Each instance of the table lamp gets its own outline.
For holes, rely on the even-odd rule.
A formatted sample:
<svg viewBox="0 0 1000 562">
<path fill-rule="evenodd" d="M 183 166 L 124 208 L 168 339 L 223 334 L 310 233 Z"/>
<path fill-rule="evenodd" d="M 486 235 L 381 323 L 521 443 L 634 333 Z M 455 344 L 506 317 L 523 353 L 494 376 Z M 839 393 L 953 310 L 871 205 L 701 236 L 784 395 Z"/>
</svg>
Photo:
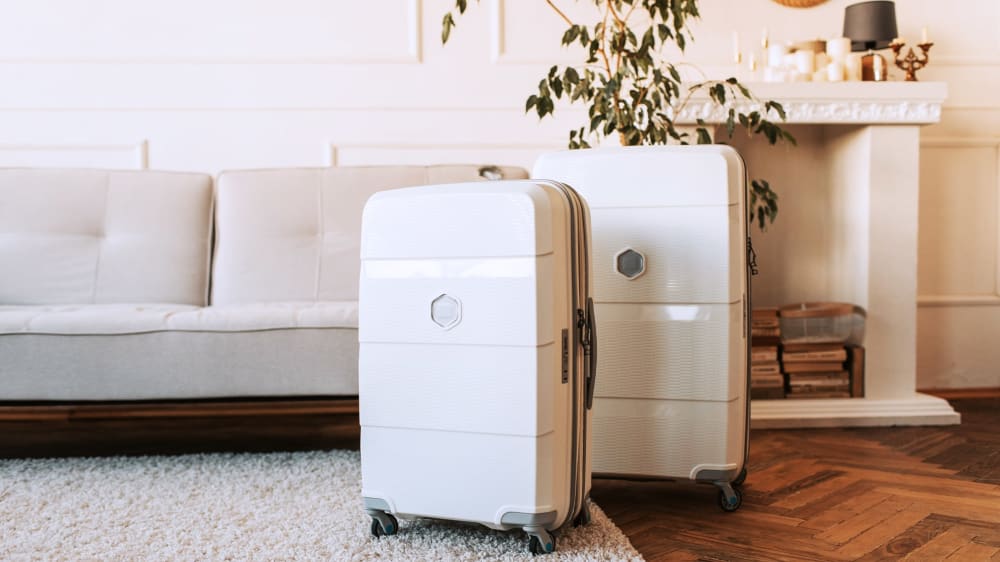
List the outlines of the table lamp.
<svg viewBox="0 0 1000 562">
<path fill-rule="evenodd" d="M 868 51 L 862 58 L 862 81 L 886 81 L 888 72 L 888 65 L 886 59 L 874 50 L 887 48 L 898 35 L 894 2 L 886 0 L 875 0 L 849 5 L 845 9 L 843 36 L 851 39 L 853 52 Z"/>
</svg>

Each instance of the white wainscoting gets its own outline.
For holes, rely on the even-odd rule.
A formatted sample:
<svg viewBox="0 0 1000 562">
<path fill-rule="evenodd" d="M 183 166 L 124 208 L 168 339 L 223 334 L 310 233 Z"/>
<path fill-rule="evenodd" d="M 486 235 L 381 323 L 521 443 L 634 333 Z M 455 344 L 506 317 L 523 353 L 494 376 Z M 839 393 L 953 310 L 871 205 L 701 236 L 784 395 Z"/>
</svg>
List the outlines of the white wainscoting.
<svg viewBox="0 0 1000 562">
<path fill-rule="evenodd" d="M 91 168 L 148 169 L 148 142 L 143 141 L 131 144 L 111 145 L 85 144 L 46 145 L 18 144 L 0 144 L 0 167 L 55 167 L 66 168 L 70 167 Z"/>
</svg>

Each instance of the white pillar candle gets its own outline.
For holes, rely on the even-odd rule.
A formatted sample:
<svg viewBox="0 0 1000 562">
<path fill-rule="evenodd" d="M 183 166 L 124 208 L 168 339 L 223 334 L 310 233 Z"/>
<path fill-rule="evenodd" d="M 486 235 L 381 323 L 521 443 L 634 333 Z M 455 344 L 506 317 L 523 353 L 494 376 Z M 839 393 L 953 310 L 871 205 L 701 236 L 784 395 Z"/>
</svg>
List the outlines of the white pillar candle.
<svg viewBox="0 0 1000 562">
<path fill-rule="evenodd" d="M 768 59 L 767 63 L 769 67 L 778 68 L 784 66 L 784 55 L 787 53 L 785 45 L 771 45 L 768 49 Z"/>
<path fill-rule="evenodd" d="M 832 60 L 825 52 L 815 53 L 815 68 L 821 70 L 825 68 Z"/>
<path fill-rule="evenodd" d="M 739 44 L 739 36 L 738 32 L 734 31 L 733 34 L 733 53 L 734 59 L 737 63 L 741 62 L 741 56 Z"/>
<path fill-rule="evenodd" d="M 841 61 L 835 60 L 826 67 L 828 81 L 835 82 L 843 81 L 845 72 L 844 69 L 844 65 Z"/>
<path fill-rule="evenodd" d="M 827 70 L 826 66 L 823 66 L 812 75 L 812 81 L 817 82 L 824 82 L 828 81 Z"/>
<path fill-rule="evenodd" d="M 834 38 L 832 39 L 828 39 L 826 45 L 826 52 L 832 60 L 842 62 L 851 51 L 851 42 L 849 38 Z"/>
<path fill-rule="evenodd" d="M 795 67 L 799 73 L 811 75 L 815 70 L 815 54 L 811 51 L 798 51 L 794 53 Z"/>
<path fill-rule="evenodd" d="M 924 45 L 925 44 L 929 42 L 928 37 L 928 29 L 926 26 L 922 28 L 921 37 L 921 41 Z"/>
<path fill-rule="evenodd" d="M 851 81 L 862 81 L 862 56 L 858 53 L 851 53 L 845 60 L 845 70 L 846 80 Z"/>
<path fill-rule="evenodd" d="M 761 45 L 763 49 L 767 49 L 769 46 L 769 39 L 767 27 L 762 30 L 761 43 Z"/>
</svg>

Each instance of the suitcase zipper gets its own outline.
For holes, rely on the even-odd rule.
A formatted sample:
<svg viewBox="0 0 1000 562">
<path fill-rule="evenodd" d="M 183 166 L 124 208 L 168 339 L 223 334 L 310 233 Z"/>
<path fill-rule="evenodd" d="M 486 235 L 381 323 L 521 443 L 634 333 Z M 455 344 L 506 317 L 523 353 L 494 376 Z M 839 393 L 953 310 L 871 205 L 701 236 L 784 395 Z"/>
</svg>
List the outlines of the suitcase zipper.
<svg viewBox="0 0 1000 562">
<path fill-rule="evenodd" d="M 569 224 L 572 289 L 572 299 L 571 308 L 577 315 L 577 329 L 582 344 L 584 336 L 579 321 L 584 312 L 577 306 L 581 303 L 581 292 L 583 296 L 589 295 L 589 248 L 586 234 L 589 230 L 586 213 L 582 205 L 582 200 L 573 188 L 563 183 L 554 181 L 543 181 L 563 193 L 569 209 Z M 572 393 L 573 399 L 573 432 L 572 439 L 570 487 L 570 504 L 567 516 L 560 527 L 570 523 L 584 506 L 586 492 L 583 488 L 582 472 L 581 465 L 585 464 L 586 452 L 582 450 L 586 445 L 586 414 L 578 411 L 579 388 L 577 384 L 578 377 L 574 376 Z M 585 368 L 592 367 L 589 360 L 590 354 L 585 346 L 583 359 Z M 587 346 L 592 350 L 595 344 L 590 338 L 591 330 L 587 330 Z M 576 371 L 575 353 L 571 368 Z M 577 214 L 582 224 L 577 225 Z M 590 392 L 590 388 L 585 386 L 586 392 Z M 589 381 L 592 377 L 585 374 Z"/>
</svg>

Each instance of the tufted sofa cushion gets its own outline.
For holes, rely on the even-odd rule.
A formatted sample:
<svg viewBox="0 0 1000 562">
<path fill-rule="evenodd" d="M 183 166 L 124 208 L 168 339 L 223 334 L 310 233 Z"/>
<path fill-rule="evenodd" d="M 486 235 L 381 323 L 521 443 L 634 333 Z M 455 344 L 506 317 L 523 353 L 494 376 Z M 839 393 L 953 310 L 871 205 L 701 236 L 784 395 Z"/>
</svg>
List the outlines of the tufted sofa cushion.
<svg viewBox="0 0 1000 562">
<path fill-rule="evenodd" d="M 136 302 L 172 303 L 199 306 L 207 303 L 212 211 L 212 178 L 204 174 L 167 172 L 40 169 L 0 169 L 0 282 L 0 305 L 121 303 Z"/>
<path fill-rule="evenodd" d="M 417 185 L 476 180 L 480 175 L 480 167 L 472 165 L 446 165 L 442 166 L 397 166 L 287 169 L 224 172 L 219 176 L 217 185 L 216 244 L 213 266 L 212 305 L 285 301 L 358 301 L 359 249 L 362 210 L 367 199 L 377 191 Z M 500 168 L 504 179 L 527 178 L 526 171 L 519 168 Z"/>
</svg>

